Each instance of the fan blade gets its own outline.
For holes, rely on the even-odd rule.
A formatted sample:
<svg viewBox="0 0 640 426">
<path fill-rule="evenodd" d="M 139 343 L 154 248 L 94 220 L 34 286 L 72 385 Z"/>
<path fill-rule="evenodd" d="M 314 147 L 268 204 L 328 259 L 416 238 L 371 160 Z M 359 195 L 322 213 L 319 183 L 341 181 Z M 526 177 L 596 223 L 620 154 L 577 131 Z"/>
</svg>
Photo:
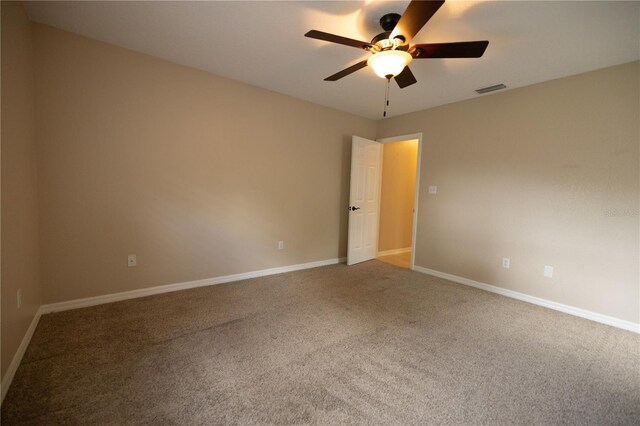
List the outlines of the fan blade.
<svg viewBox="0 0 640 426">
<path fill-rule="evenodd" d="M 418 83 L 415 77 L 407 65 L 402 72 L 395 77 L 395 80 L 400 88 L 404 88 L 413 84 Z"/>
<path fill-rule="evenodd" d="M 367 60 L 363 60 L 363 61 L 357 63 L 339 72 L 324 79 L 326 81 L 335 81 L 344 77 L 367 66 Z"/>
<path fill-rule="evenodd" d="M 400 36 L 404 38 L 404 43 L 408 44 L 411 40 L 444 3 L 444 0 L 440 1 L 428 1 L 412 0 L 389 37 L 392 41 L 396 37 Z"/>
<path fill-rule="evenodd" d="M 354 47 L 363 49 L 367 49 L 373 46 L 369 43 L 332 34 L 315 30 L 311 30 L 304 35 L 307 37 L 325 41 Z"/>
<path fill-rule="evenodd" d="M 483 55 L 489 43 L 490 42 L 486 41 L 473 41 L 465 42 L 443 43 L 421 44 L 412 46 L 409 51 L 415 59 L 430 58 L 477 58 Z"/>
</svg>

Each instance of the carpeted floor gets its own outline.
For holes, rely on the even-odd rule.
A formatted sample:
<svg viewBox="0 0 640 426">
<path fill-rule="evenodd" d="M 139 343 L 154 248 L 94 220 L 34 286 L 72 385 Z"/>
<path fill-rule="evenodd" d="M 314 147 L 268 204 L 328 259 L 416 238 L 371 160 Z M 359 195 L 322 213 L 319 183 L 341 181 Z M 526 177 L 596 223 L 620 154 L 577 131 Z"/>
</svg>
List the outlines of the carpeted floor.
<svg viewBox="0 0 640 426">
<path fill-rule="evenodd" d="M 352 267 L 337 265 L 47 315 L 42 318 L 2 407 L 2 424 L 304 424 L 418 424 L 640 424 L 640 336 L 617 329 L 372 260 Z"/>
</svg>

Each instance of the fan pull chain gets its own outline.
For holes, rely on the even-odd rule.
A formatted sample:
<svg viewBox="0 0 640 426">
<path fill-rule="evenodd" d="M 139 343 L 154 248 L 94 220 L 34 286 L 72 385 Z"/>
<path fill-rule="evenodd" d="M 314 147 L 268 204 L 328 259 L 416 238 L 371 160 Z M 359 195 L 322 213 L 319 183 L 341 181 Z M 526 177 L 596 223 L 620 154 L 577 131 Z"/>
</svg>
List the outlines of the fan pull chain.
<svg viewBox="0 0 640 426">
<path fill-rule="evenodd" d="M 390 77 L 387 78 L 385 93 L 385 103 L 384 108 L 383 117 L 386 117 L 387 112 L 387 108 L 389 105 L 389 91 Z"/>
</svg>

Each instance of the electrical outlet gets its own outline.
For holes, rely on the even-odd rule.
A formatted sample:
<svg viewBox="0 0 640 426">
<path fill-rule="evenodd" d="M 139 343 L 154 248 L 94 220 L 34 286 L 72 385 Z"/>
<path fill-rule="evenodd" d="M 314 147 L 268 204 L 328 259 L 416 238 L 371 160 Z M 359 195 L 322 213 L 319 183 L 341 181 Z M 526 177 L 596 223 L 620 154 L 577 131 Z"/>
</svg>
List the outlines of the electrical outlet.
<svg viewBox="0 0 640 426">
<path fill-rule="evenodd" d="M 282 241 L 278 241 L 278 250 L 283 250 L 284 248 L 284 242 Z"/>
<path fill-rule="evenodd" d="M 135 267 L 137 264 L 137 259 L 135 254 L 131 255 L 128 255 L 128 267 Z"/>
<path fill-rule="evenodd" d="M 22 293 L 21 289 L 18 289 L 17 292 L 17 308 L 19 309 L 21 308 L 22 300 Z"/>
<path fill-rule="evenodd" d="M 503 258 L 502 261 L 502 267 L 506 269 L 509 269 L 510 267 L 510 258 Z"/>
<path fill-rule="evenodd" d="M 428 189 L 428 193 L 431 194 L 436 194 L 437 192 L 437 186 L 429 186 Z"/>
<path fill-rule="evenodd" d="M 551 278 L 552 278 L 553 274 L 553 269 L 555 269 L 551 266 L 545 265 L 544 268 L 544 277 Z"/>
</svg>

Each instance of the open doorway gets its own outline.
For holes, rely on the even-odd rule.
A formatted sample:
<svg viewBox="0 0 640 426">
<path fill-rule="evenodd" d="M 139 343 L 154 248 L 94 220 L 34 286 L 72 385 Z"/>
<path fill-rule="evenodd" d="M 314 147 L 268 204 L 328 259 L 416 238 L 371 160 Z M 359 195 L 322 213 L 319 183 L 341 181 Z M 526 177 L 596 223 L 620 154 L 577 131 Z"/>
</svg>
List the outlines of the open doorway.
<svg viewBox="0 0 640 426">
<path fill-rule="evenodd" d="M 379 233 L 377 256 L 378 260 L 406 268 L 412 268 L 414 256 L 415 220 L 419 150 L 420 146 L 420 139 L 414 136 L 406 139 L 393 138 L 378 141 L 383 143 L 381 178 Z"/>
</svg>

